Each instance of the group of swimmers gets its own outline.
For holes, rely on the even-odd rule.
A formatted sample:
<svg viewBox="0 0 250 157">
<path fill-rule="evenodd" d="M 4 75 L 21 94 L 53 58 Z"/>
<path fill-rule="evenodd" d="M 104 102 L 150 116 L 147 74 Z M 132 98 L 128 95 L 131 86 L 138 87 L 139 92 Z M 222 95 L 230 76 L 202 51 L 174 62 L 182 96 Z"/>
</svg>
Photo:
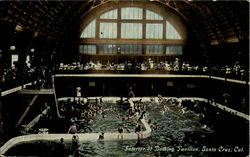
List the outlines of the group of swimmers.
<svg viewBox="0 0 250 157">
<path fill-rule="evenodd" d="M 145 105 L 141 100 L 137 102 L 136 102 L 133 107 L 131 106 L 129 107 L 128 112 L 125 117 L 122 116 L 117 113 L 116 116 L 116 118 L 120 119 L 121 117 L 123 122 L 126 120 L 135 120 L 136 122 L 135 128 L 135 132 L 138 136 L 138 140 L 141 140 L 143 136 L 142 137 L 142 132 L 140 120 L 144 118 L 146 112 L 145 111 Z M 125 127 L 122 124 L 118 126 L 117 131 L 118 132 L 117 139 L 119 139 L 123 140 L 123 136 L 125 131 Z M 104 138 L 104 134 L 102 131 L 101 134 L 99 136 L 99 140 L 103 140 Z M 110 105 L 109 110 L 114 110 L 112 106 L 111 107 Z M 123 99 L 121 97 L 122 104 L 124 105 Z M 127 132 L 130 133 L 130 130 L 128 129 L 126 129 Z"/>
<path fill-rule="evenodd" d="M 182 113 L 180 114 L 185 114 L 191 112 L 188 108 L 183 106 L 181 101 L 177 98 L 163 98 L 159 93 L 158 96 L 158 100 L 159 104 L 158 102 L 159 105 L 163 105 L 163 107 L 160 111 L 162 115 L 163 114 L 167 111 L 171 109 L 165 104 L 170 104 L 170 106 L 176 106 L 178 107 L 180 112 Z"/>
<path fill-rule="evenodd" d="M 142 135 L 141 125 L 139 121 L 136 123 L 135 130 L 135 132 L 138 136 L 138 140 L 141 140 L 142 138 L 143 133 Z M 118 141 L 120 137 L 122 141 L 123 140 L 124 128 L 121 124 L 118 128 Z"/>
<path fill-rule="evenodd" d="M 200 105 L 198 101 L 192 102 L 188 100 L 183 101 L 178 99 L 179 98 L 164 98 L 160 95 L 158 95 L 158 100 L 159 104 L 163 104 L 163 107 L 160 112 L 163 114 L 168 110 L 169 110 L 169 107 L 165 104 L 170 104 L 170 106 L 175 106 L 180 109 L 179 110 L 182 115 L 189 113 L 191 113 L 199 117 L 204 121 L 205 115 L 201 112 L 207 112 L 206 106 L 202 105 Z M 205 124 L 202 124 L 201 127 L 202 129 L 206 129 L 209 127 Z M 163 103 L 164 102 L 166 103 Z"/>
<path fill-rule="evenodd" d="M 89 124 L 93 123 L 93 117 L 97 115 L 97 114 L 101 116 L 102 118 L 106 118 L 107 116 L 106 111 L 108 110 L 112 110 L 112 107 L 108 109 L 104 109 L 103 105 L 102 104 L 102 98 L 99 99 L 101 100 L 97 100 L 96 98 L 95 102 L 94 102 L 87 100 L 88 101 L 84 104 L 79 98 L 79 101 L 76 101 L 74 98 L 73 102 L 69 99 L 65 102 L 60 103 L 60 105 L 59 107 L 61 115 L 64 116 L 65 120 L 69 122 L 70 124 L 70 126 L 68 130 L 68 133 L 77 133 L 77 128 L 78 128 L 80 124 L 82 126 L 79 128 L 83 128 Z"/>
<path fill-rule="evenodd" d="M 103 106 L 101 98 L 100 97 L 100 101 L 96 100 L 96 103 L 87 102 L 84 106 L 79 107 L 79 105 L 73 105 L 77 103 L 68 103 L 70 107 L 70 111 L 74 113 L 69 115 L 71 115 L 70 124 L 71 122 L 71 124 L 68 130 L 68 133 L 77 133 L 77 129 L 79 124 L 83 126 L 80 128 L 84 128 L 83 125 L 87 125 L 93 122 L 93 118 L 94 116 L 99 115 L 103 118 L 105 118 L 109 115 L 107 115 L 107 111 L 116 112 L 115 108 L 112 107 L 112 105 L 107 108 Z M 140 100 L 134 103 L 134 106 L 130 106 L 128 110 L 128 115 L 127 113 L 125 117 L 122 117 L 122 121 L 127 120 L 138 120 L 137 118 L 140 117 L 139 120 L 142 119 L 144 115 L 145 116 L 146 109 L 146 105 L 140 98 Z M 187 108 L 182 107 L 181 102 L 176 99 L 170 98 L 164 98 L 160 95 L 158 95 L 158 102 L 160 102 L 153 106 L 157 108 L 159 107 L 163 105 L 163 106 L 160 110 L 161 114 L 163 114 L 170 109 L 167 105 L 168 102 L 169 103 L 180 108 L 180 112 L 183 114 L 188 112 Z M 119 133 L 119 137 L 123 135 L 124 129 L 122 130 L 119 126 L 118 133 Z M 152 129 L 157 129 L 156 124 L 152 123 L 151 122 Z M 116 117 L 117 118 L 121 118 L 121 116 L 117 112 Z M 64 106 L 66 105 L 62 104 L 61 108 L 66 107 Z M 153 97 L 151 101 L 154 101 Z M 69 99 L 68 102 L 70 102 Z"/>
<path fill-rule="evenodd" d="M 85 124 L 89 124 L 93 122 L 93 117 L 97 115 L 99 115 L 103 118 L 105 118 L 109 115 L 106 114 L 108 110 L 112 112 L 117 111 L 113 107 L 112 105 L 107 108 L 103 107 L 102 100 L 98 101 L 96 101 L 96 103 L 87 102 L 84 105 L 83 109 L 75 107 L 75 106 L 71 104 L 71 108 L 73 108 L 77 111 L 76 114 L 70 120 L 71 125 L 70 126 L 68 130 L 68 133 L 70 133 L 74 134 L 78 132 L 79 125 L 83 123 Z M 128 110 L 128 114 L 124 117 L 118 114 L 117 112 L 116 117 L 116 118 L 120 118 L 122 117 L 122 121 L 127 120 L 133 120 L 137 121 L 135 125 L 135 132 L 138 136 L 138 139 L 142 139 L 142 132 L 141 127 L 140 120 L 144 118 L 146 111 L 146 103 L 142 102 L 142 99 L 138 100 L 140 101 L 134 102 L 134 106 L 129 108 Z M 121 125 L 120 124 L 117 130 L 118 132 L 118 139 L 123 139 L 123 135 L 125 130 L 123 126 Z M 157 123 L 155 122 L 151 122 L 151 120 L 149 120 L 150 127 L 154 130 L 157 129 Z M 161 103 L 165 101 L 171 102 L 175 102 L 175 100 L 169 99 L 164 100 L 160 95 L 159 98 L 158 96 L 160 104 Z M 165 113 L 170 108 L 166 105 L 165 104 L 160 112 Z M 100 135 L 99 139 L 104 139 L 104 134 L 103 131 Z M 128 129 L 126 130 L 130 133 Z M 80 114 L 78 113 L 77 112 L 80 112 Z"/>
</svg>

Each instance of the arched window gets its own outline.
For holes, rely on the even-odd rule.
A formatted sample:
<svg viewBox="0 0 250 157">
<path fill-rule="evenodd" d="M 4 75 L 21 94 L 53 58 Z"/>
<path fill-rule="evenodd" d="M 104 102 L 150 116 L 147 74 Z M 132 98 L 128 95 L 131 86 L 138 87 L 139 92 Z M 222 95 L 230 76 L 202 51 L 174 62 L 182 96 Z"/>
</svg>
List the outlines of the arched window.
<svg viewBox="0 0 250 157">
<path fill-rule="evenodd" d="M 83 30 L 81 36 L 80 53 L 87 54 L 126 54 L 159 55 L 182 55 L 182 46 L 181 42 L 182 38 L 178 32 L 172 24 L 168 20 L 168 18 L 161 15 L 151 10 L 145 8 L 135 7 L 127 7 L 119 6 L 118 8 L 112 9 L 100 14 L 97 18 L 92 20 Z"/>
<path fill-rule="evenodd" d="M 173 26 L 167 21 L 166 22 L 166 38 L 169 39 L 181 39 L 181 38 L 179 34 Z"/>
<path fill-rule="evenodd" d="M 108 11 L 104 13 L 99 17 L 102 19 L 117 19 L 117 9 L 113 9 L 113 10 Z"/>
<path fill-rule="evenodd" d="M 95 19 L 90 23 L 88 24 L 86 28 L 85 28 L 81 34 L 81 38 L 95 38 L 96 26 L 96 20 Z"/>
</svg>

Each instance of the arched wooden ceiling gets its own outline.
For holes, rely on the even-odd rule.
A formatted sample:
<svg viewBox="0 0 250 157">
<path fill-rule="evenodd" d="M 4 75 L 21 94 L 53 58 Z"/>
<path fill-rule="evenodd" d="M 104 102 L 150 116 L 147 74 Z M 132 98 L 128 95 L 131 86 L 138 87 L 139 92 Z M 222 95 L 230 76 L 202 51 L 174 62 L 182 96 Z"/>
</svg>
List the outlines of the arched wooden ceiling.
<svg viewBox="0 0 250 157">
<path fill-rule="evenodd" d="M 249 39 L 249 1 L 212 1 L 214 0 L 201 1 L 181 0 L 177 1 L 171 0 L 148 0 L 152 3 L 158 3 L 172 9 L 177 14 L 181 16 L 187 23 L 197 38 L 201 46 L 214 45 L 224 43 L 236 42 Z M 0 2 L 1 17 L 0 17 L 1 21 L 7 21 L 15 25 L 19 25 L 25 29 L 31 30 L 49 39 L 55 40 L 58 43 L 64 43 L 65 37 L 65 33 L 70 32 L 69 30 L 76 28 L 80 18 L 99 5 L 106 3 L 111 0 L 95 0 L 73 1 L 40 1 L 15 1 L 9 2 L 5 1 Z M 120 0 L 114 0 L 118 2 Z"/>
</svg>

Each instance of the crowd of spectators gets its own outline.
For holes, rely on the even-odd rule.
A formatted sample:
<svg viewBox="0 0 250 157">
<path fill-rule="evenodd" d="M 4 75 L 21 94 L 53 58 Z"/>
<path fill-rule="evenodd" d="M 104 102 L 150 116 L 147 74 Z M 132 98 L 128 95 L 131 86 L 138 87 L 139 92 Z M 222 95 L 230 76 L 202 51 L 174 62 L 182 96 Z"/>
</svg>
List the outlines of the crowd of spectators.
<svg viewBox="0 0 250 157">
<path fill-rule="evenodd" d="M 18 82 L 15 81 L 17 77 L 17 69 L 13 66 L 7 69 L 4 69 L 4 71 L 2 77 L 2 88 L 4 88 L 8 86 L 16 86 L 16 83 Z"/>
<path fill-rule="evenodd" d="M 112 62 L 102 63 L 99 61 L 95 62 L 91 61 L 86 63 L 75 62 L 68 64 L 61 63 L 56 67 L 50 68 L 46 66 L 31 66 L 31 64 L 26 64 L 23 75 L 24 83 L 28 83 L 34 81 L 38 81 L 37 88 L 45 88 L 50 85 L 45 83 L 52 82 L 51 77 L 54 70 L 52 69 L 63 70 L 71 70 L 90 71 L 88 70 L 96 71 L 100 70 L 117 71 L 125 71 L 130 73 L 147 72 L 151 72 L 155 71 L 154 73 L 158 71 L 169 73 L 188 74 L 202 74 L 214 76 L 218 76 L 222 77 L 248 81 L 249 71 L 248 66 L 245 66 L 239 62 L 237 62 L 231 65 L 209 65 L 193 64 L 187 61 L 184 61 L 176 57 L 174 61 L 162 61 L 156 62 L 150 58 L 149 59 L 141 62 L 137 61 L 126 61 L 119 63 Z M 22 75 L 15 64 L 8 68 L 4 68 L 3 71 L 1 89 L 3 90 L 12 88 L 21 85 Z"/>
<path fill-rule="evenodd" d="M 237 62 L 232 65 L 207 65 L 193 64 L 186 61 L 183 61 L 178 58 L 175 58 L 175 61 L 171 62 L 167 61 L 154 62 L 150 57 L 149 59 L 143 62 L 132 61 L 127 61 L 120 63 L 109 62 L 109 61 L 105 64 L 103 64 L 98 61 L 95 63 L 91 61 L 87 63 L 84 64 L 79 62 L 75 62 L 71 64 L 68 64 L 60 63 L 59 68 L 59 70 L 109 70 L 132 71 L 136 72 L 141 71 L 161 71 L 181 73 L 204 74 L 219 76 L 223 77 L 232 78 L 240 80 L 247 80 L 247 77 L 249 73 L 249 71 L 248 67 L 243 65 L 238 62 Z"/>
<path fill-rule="evenodd" d="M 52 84 L 48 83 L 51 82 L 52 70 L 45 66 L 40 66 L 38 67 L 34 66 L 30 66 L 30 64 L 26 64 L 25 67 L 23 75 L 24 84 L 36 81 L 37 82 L 35 86 L 37 88 L 50 88 L 48 87 Z M 14 65 L 8 68 L 3 69 L 2 81 L 1 88 L 3 90 L 5 90 L 19 86 L 23 83 L 21 81 L 22 79 L 22 75 L 19 71 L 21 70 L 17 68 L 16 64 L 14 64 Z"/>
</svg>

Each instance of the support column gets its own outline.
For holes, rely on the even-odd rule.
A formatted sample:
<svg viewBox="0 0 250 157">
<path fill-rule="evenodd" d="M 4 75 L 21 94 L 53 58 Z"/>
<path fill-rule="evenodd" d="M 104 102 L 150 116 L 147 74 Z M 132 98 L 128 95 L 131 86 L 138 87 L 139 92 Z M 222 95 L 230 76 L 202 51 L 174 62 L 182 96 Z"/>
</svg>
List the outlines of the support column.
<svg viewBox="0 0 250 157">
<path fill-rule="evenodd" d="M 3 136 L 3 111 L 2 98 L 1 94 L 2 90 L 0 87 L 0 145 L 2 144 L 1 141 L 3 141 L 2 137 L 3 138 L 2 134 Z M 3 83 L 2 81 L 3 73 L 4 69 L 3 71 L 3 66 L 0 66 L 0 86 L 1 88 Z M 3 58 L 2 60 L 3 56 L 3 51 L 1 48 L 0 52 L 1 50 L 0 55 L 0 63 L 3 63 Z"/>
<path fill-rule="evenodd" d="M 21 39 L 19 39 L 19 44 L 18 42 L 17 50 L 19 53 L 18 69 L 17 69 L 18 71 L 17 72 L 20 78 L 19 77 L 21 85 L 24 85 L 24 75 L 26 60 L 26 58 L 30 51 L 33 39 L 34 39 L 34 34 L 33 32 L 28 30 L 25 30 L 21 33 L 23 33 L 21 37 Z"/>
<path fill-rule="evenodd" d="M 2 144 L 1 141 L 3 141 L 3 138 L 2 140 L 3 137 L 2 138 L 3 133 L 3 111 L 2 107 L 3 109 L 2 104 L 2 98 L 0 97 L 0 146 Z M 1 91 L 0 90 L 0 92 L 1 92 Z"/>
</svg>

